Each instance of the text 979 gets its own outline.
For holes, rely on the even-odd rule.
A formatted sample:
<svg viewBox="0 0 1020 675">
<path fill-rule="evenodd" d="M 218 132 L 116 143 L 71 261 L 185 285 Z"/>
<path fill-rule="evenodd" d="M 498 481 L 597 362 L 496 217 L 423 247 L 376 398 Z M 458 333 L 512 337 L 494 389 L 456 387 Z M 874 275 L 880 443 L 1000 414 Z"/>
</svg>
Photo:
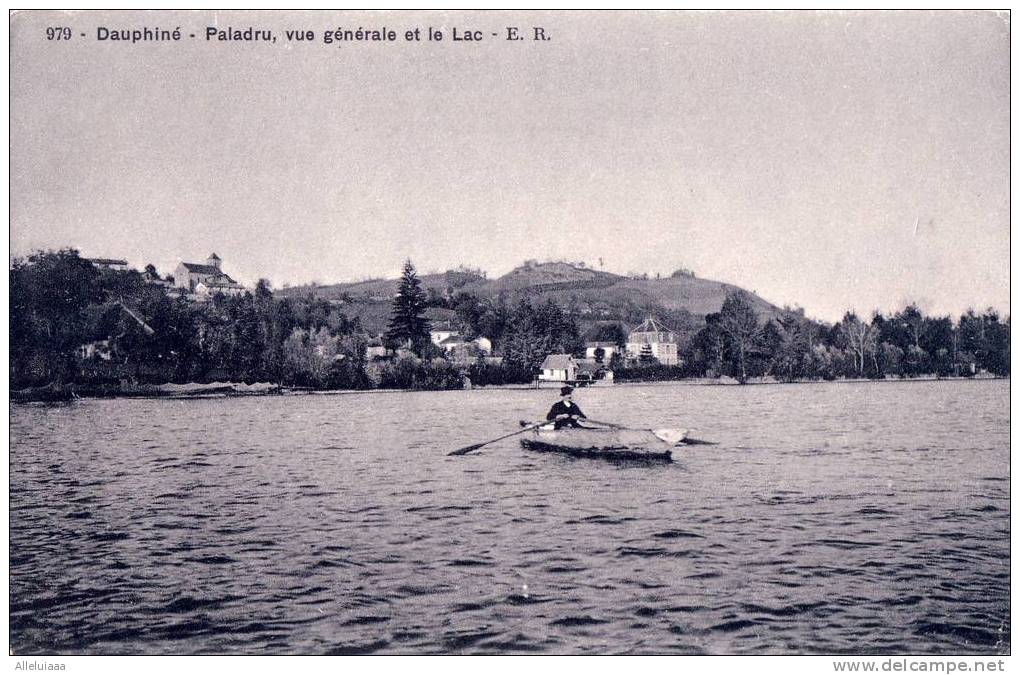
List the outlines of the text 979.
<svg viewBox="0 0 1020 675">
<path fill-rule="evenodd" d="M 47 27 L 46 32 L 47 40 L 53 41 L 54 40 L 60 41 L 61 40 L 70 40 L 72 36 L 72 30 L 68 27 Z"/>
</svg>

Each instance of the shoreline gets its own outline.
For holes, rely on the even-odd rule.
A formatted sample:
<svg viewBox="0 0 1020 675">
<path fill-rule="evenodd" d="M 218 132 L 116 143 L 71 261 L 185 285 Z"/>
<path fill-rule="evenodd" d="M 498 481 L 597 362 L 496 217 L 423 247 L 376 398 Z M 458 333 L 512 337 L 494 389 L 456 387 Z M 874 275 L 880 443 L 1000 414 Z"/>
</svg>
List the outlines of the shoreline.
<svg viewBox="0 0 1020 675">
<path fill-rule="evenodd" d="M 264 383 L 213 382 L 209 383 L 113 386 L 70 386 L 60 387 L 48 386 L 10 391 L 9 403 L 58 403 L 84 399 L 127 399 L 131 398 L 179 400 L 265 396 L 319 396 L 365 394 L 415 393 L 431 391 L 522 390 L 541 390 L 533 384 L 483 385 L 460 389 L 438 390 L 406 389 L 369 389 L 319 390 Z M 594 389 L 675 386 L 723 387 L 820 384 L 905 383 L 947 381 L 985 381 L 1010 380 L 1008 376 L 979 375 L 970 377 L 956 376 L 942 377 L 929 375 L 909 378 L 839 378 L 832 380 L 797 380 L 788 382 L 772 379 L 750 380 L 742 385 L 732 378 L 696 378 L 619 382 L 580 389 Z"/>
<path fill-rule="evenodd" d="M 962 376 L 948 376 L 925 375 L 916 377 L 888 377 L 879 379 L 865 378 L 838 378 L 830 380 L 820 379 L 799 379 L 791 381 L 784 381 L 770 378 L 766 379 L 760 378 L 750 380 L 742 385 L 734 379 L 729 377 L 715 378 L 690 378 L 674 380 L 657 380 L 622 382 L 618 382 L 613 386 L 643 386 L 659 384 L 701 386 L 752 386 L 775 385 L 832 384 L 888 383 L 932 382 L 939 381 L 975 381 L 1010 380 L 1009 376 L 980 375 L 968 377 Z"/>
</svg>

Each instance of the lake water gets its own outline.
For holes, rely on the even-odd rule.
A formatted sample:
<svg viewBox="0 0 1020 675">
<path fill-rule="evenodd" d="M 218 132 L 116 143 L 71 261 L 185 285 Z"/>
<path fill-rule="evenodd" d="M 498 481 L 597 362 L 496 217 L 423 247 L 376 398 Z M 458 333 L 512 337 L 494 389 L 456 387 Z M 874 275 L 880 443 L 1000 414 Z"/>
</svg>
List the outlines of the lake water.
<svg viewBox="0 0 1020 675">
<path fill-rule="evenodd" d="M 515 430 L 518 420 L 540 418 L 556 396 L 551 390 L 502 390 L 183 400 L 83 400 L 64 406 L 11 406 L 11 645 L 15 654 L 52 653 L 415 653 L 1009 653 L 1009 392 L 1007 380 L 756 386 L 622 386 L 579 390 L 574 398 L 589 416 L 637 426 L 684 426 L 718 446 L 687 446 L 672 465 L 631 465 L 526 452 L 513 437 L 463 457 L 447 457 L 449 450 Z"/>
</svg>

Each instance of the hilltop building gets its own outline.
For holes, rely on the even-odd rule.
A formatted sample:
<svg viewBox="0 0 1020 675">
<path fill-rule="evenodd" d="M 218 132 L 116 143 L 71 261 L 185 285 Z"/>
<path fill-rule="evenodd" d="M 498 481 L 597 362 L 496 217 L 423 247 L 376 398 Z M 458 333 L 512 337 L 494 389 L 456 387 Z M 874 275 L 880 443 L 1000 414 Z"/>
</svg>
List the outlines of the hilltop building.
<svg viewBox="0 0 1020 675">
<path fill-rule="evenodd" d="M 628 358 L 636 360 L 640 358 L 642 350 L 646 344 L 650 346 L 652 356 L 664 365 L 675 365 L 679 364 L 677 335 L 661 325 L 650 316 L 635 330 L 628 335 L 626 349 Z"/>
<path fill-rule="evenodd" d="M 204 264 L 181 262 L 176 269 L 174 275 L 175 287 L 182 293 L 193 293 L 197 299 L 206 299 L 218 293 L 226 295 L 239 295 L 245 293 L 246 289 L 222 271 L 221 266 L 222 260 L 213 252 L 206 260 Z"/>
<path fill-rule="evenodd" d="M 148 269 L 142 272 L 142 276 L 144 283 L 162 288 L 165 292 L 172 288 L 173 284 L 169 281 L 162 279 L 156 272 L 150 271 Z"/>
<path fill-rule="evenodd" d="M 118 271 L 126 271 L 129 269 L 129 265 L 127 261 L 122 259 L 96 258 L 86 258 L 86 260 L 94 266 L 100 269 L 108 269 Z"/>
</svg>

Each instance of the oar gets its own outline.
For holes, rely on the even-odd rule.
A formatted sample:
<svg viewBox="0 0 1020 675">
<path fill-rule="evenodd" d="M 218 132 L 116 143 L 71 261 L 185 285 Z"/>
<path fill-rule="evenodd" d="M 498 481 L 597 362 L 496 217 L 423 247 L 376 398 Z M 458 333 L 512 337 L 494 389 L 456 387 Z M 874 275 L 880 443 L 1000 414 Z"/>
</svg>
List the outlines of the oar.
<svg viewBox="0 0 1020 675">
<path fill-rule="evenodd" d="M 679 442 L 688 445 L 718 445 L 718 443 L 689 437 L 686 437 Z M 585 420 L 592 423 L 598 424 L 617 429 L 626 429 L 630 427 L 621 426 L 617 424 L 590 419 Z M 655 431 L 652 429 L 639 429 L 643 431 Z"/>
<path fill-rule="evenodd" d="M 584 421 L 605 426 L 617 429 L 622 429 L 627 428 L 620 425 L 612 423 L 586 418 Z"/>
<path fill-rule="evenodd" d="M 472 445 L 461 448 L 448 453 L 448 456 L 455 456 L 464 455 L 497 441 L 517 435 L 538 427 L 548 423 L 544 420 L 529 425 L 517 431 L 485 442 Z"/>
</svg>

